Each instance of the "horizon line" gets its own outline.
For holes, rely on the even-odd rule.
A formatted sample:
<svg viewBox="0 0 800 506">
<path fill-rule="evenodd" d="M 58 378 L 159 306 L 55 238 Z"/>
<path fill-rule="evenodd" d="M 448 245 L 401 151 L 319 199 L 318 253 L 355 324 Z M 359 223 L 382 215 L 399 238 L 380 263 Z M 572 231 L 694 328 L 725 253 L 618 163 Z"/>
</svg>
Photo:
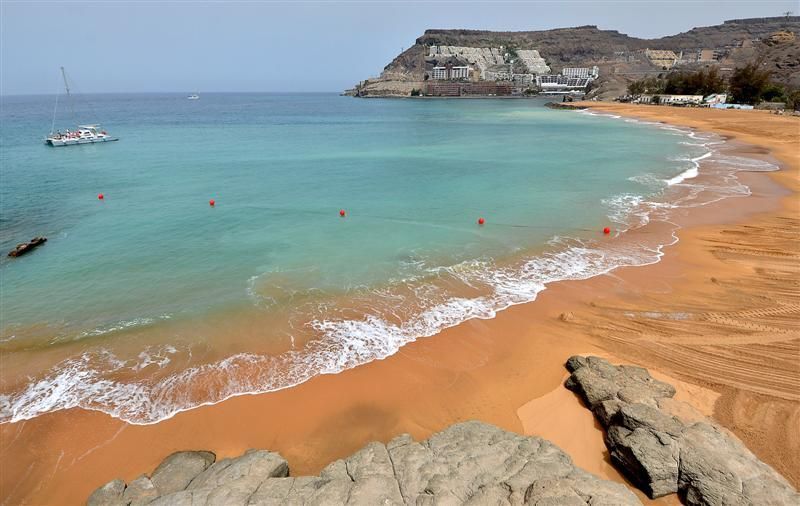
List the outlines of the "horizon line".
<svg viewBox="0 0 800 506">
<path fill-rule="evenodd" d="M 72 95 L 103 95 L 126 94 L 182 94 L 191 93 L 216 94 L 224 93 L 235 94 L 259 93 L 270 94 L 317 94 L 340 93 L 345 90 L 309 91 L 258 91 L 254 90 L 248 91 L 222 91 L 218 90 L 212 91 L 182 91 L 106 91 L 70 93 Z M 0 97 L 10 97 L 15 96 L 19 97 L 28 96 L 52 96 L 66 94 L 62 92 L 56 93 L 0 93 Z"/>
</svg>

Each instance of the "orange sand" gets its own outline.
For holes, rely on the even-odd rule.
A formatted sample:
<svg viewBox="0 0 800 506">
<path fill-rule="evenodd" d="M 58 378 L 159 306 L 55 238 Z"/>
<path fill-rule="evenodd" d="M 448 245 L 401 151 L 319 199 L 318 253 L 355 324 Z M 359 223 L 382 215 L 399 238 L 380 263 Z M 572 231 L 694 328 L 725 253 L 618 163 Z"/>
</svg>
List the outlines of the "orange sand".
<svg viewBox="0 0 800 506">
<path fill-rule="evenodd" d="M 754 452 L 798 486 L 800 482 L 800 337 L 797 326 L 800 298 L 798 185 L 800 120 L 750 111 L 722 111 L 591 103 L 591 107 L 718 132 L 772 152 L 784 169 L 778 173 L 745 175 L 754 195 L 744 199 L 731 199 L 692 211 L 678 244 L 667 249 L 663 261 L 653 266 L 621 269 L 593 279 L 552 284 L 534 303 L 513 307 L 489 321 L 472 321 L 409 345 L 394 356 L 335 375 L 320 376 L 300 386 L 275 393 L 234 398 L 217 405 L 192 410 L 155 425 L 134 427 L 100 413 L 76 409 L 44 415 L 28 422 L 0 425 L 0 496 L 5 504 L 81 504 L 95 487 L 118 476 L 128 480 L 153 469 L 163 457 L 176 450 L 209 449 L 224 457 L 255 447 L 277 450 L 288 459 L 293 475 L 317 472 L 333 459 L 347 455 L 372 440 L 386 441 L 403 431 L 421 439 L 459 420 L 480 419 L 513 431 L 541 435 L 566 449 L 578 464 L 609 479 L 623 479 L 608 463 L 601 433 L 587 409 L 563 386 L 565 358 L 577 353 L 605 354 L 616 360 L 639 364 L 682 381 L 679 395 L 735 432 Z M 564 311 L 574 314 L 567 322 L 558 318 Z M 675 496 L 657 502 L 675 503 Z"/>
</svg>

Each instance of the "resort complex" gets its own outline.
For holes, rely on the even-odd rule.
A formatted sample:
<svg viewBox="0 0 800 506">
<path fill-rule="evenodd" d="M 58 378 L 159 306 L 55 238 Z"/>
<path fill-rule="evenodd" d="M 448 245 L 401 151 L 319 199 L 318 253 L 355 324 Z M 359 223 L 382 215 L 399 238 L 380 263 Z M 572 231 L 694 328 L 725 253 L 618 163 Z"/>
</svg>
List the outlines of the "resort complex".
<svg viewBox="0 0 800 506">
<path fill-rule="evenodd" d="M 537 49 L 515 49 L 507 47 L 478 47 L 431 45 L 424 59 L 423 83 L 419 89 L 413 90 L 413 95 L 441 97 L 470 96 L 498 96 L 527 95 L 540 93 L 561 94 L 584 94 L 594 80 L 599 78 L 599 67 L 564 67 L 560 73 L 554 73 Z M 361 82 L 351 94 L 358 94 L 359 89 L 366 86 L 368 82 Z"/>
</svg>

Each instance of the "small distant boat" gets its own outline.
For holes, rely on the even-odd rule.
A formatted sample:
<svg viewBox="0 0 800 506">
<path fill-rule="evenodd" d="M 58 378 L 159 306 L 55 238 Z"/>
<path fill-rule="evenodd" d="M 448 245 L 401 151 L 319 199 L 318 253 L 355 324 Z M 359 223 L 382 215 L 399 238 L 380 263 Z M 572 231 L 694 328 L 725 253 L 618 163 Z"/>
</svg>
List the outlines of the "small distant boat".
<svg viewBox="0 0 800 506">
<path fill-rule="evenodd" d="M 45 144 L 55 147 L 93 143 L 117 141 L 119 139 L 110 135 L 96 124 L 80 125 L 74 130 L 67 129 L 65 132 L 55 130 L 56 113 L 58 108 L 58 96 L 57 96 L 50 133 L 44 140 Z M 68 101 L 71 101 L 70 90 L 64 67 L 61 67 L 61 71 L 67 96 Z"/>
<path fill-rule="evenodd" d="M 188 96 L 187 97 L 188 100 L 197 100 L 200 98 L 198 94 L 197 93 L 193 93 Z"/>
</svg>

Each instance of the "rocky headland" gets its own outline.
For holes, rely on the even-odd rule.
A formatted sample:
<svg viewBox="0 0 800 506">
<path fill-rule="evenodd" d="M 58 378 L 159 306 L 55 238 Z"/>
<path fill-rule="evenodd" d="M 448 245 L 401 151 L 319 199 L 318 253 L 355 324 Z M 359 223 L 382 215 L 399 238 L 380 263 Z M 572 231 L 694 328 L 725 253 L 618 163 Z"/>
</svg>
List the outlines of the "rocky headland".
<svg viewBox="0 0 800 506">
<path fill-rule="evenodd" d="M 253 449 L 238 457 L 220 460 L 210 451 L 184 451 L 170 454 L 150 475 L 142 475 L 129 483 L 116 479 L 95 490 L 87 501 L 88 506 L 153 505 L 262 505 L 285 504 L 424 505 L 443 504 L 618 505 L 641 504 L 627 486 L 599 478 L 575 466 L 569 456 L 546 439 L 512 433 L 476 420 L 453 425 L 419 443 L 406 433 L 386 443 L 372 442 L 347 458 L 333 462 L 315 476 L 291 477 L 287 461 L 279 453 Z M 800 504 L 800 496 L 786 480 L 747 449 L 741 441 L 685 403 L 674 400 L 674 387 L 651 377 L 647 369 L 625 365 L 616 366 L 599 357 L 571 356 L 566 365 L 571 374 L 565 385 L 579 394 L 606 430 L 605 441 L 613 462 L 652 498 L 677 493 L 689 505 L 756 504 L 785 505 Z"/>
<path fill-rule="evenodd" d="M 497 64 L 508 63 L 501 55 L 505 52 L 516 64 L 517 71 L 540 73 L 546 68 L 556 74 L 566 67 L 599 67 L 600 75 L 589 95 L 610 99 L 625 94 L 628 82 L 649 75 L 656 75 L 667 70 L 661 61 L 647 56 L 647 50 L 665 51 L 682 61 L 675 70 L 696 70 L 713 64 L 727 70 L 755 60 L 771 71 L 773 80 L 789 87 L 800 87 L 800 16 L 782 16 L 778 17 L 727 20 L 721 25 L 694 28 L 686 32 L 656 39 L 644 39 L 592 26 L 584 26 L 536 31 L 509 32 L 455 29 L 429 29 L 387 65 L 378 76 L 363 80 L 345 93 L 363 97 L 405 97 L 424 88 L 428 74 L 435 65 L 472 65 L 484 71 Z M 537 64 L 532 65 L 523 53 L 534 53 L 542 58 Z M 449 48 L 450 57 L 434 49 Z"/>
</svg>

